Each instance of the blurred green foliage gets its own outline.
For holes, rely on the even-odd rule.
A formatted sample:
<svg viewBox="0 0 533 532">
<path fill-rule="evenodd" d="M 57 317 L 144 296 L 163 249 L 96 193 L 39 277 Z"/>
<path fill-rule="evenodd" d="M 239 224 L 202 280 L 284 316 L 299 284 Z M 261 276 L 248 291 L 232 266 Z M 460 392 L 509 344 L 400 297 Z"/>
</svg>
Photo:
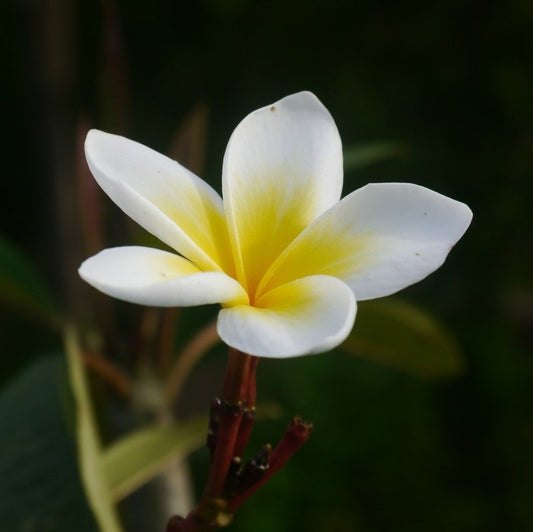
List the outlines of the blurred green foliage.
<svg viewBox="0 0 533 532">
<path fill-rule="evenodd" d="M 21 312 L 25 313 L 51 327 L 59 326 L 59 316 L 56 303 L 46 284 L 42 279 L 37 268 L 12 245 L 0 236 L 0 292 L 1 304 L 5 306 L 12 306 Z"/>
<path fill-rule="evenodd" d="M 224 148 L 234 126 L 248 112 L 297 90 L 313 90 L 335 117 L 345 146 L 378 146 L 385 140 L 410 149 L 377 164 L 359 165 L 346 173 L 345 193 L 370 181 L 413 181 L 468 203 L 474 212 L 474 223 L 441 270 L 404 294 L 430 310 L 454 335 L 467 361 L 463 376 L 438 385 L 342 352 L 287 361 L 261 361 L 258 377 L 261 399 L 281 402 L 285 411 L 311 419 L 317 428 L 302 452 L 239 512 L 230 530 L 401 532 L 530 530 L 533 526 L 533 417 L 532 388 L 533 256 L 531 200 L 533 193 L 533 122 L 531 60 L 533 41 L 533 4 L 527 0 L 407 2 L 256 2 L 252 0 L 181 2 L 127 0 L 107 2 L 56 0 L 52 2 L 4 2 L 0 8 L 1 41 L 6 82 L 0 87 L 7 134 L 0 153 L 5 175 L 0 184 L 4 205 L 0 214 L 2 235 L 34 263 L 34 273 L 12 262 L 18 281 L 0 294 L 5 302 L 12 290 L 45 294 L 38 271 L 61 299 L 63 310 L 90 322 L 86 304 L 93 296 L 76 278 L 76 267 L 86 255 L 76 222 L 80 207 L 74 188 L 76 135 L 82 118 L 98 128 L 126 134 L 161 151 L 170 151 L 172 135 L 189 112 L 203 102 L 211 111 L 204 177 L 218 189 Z M 0 515 L 7 530 L 34 530 L 93 529 L 74 466 L 73 441 L 61 417 L 56 375 L 66 373 L 59 360 L 30 366 L 44 352 L 61 346 L 60 338 L 6 305 L 0 308 L 1 380 L 6 384 L 0 399 L 0 470 Z M 223 369 L 223 351 L 217 350 L 198 366 L 182 400 L 185 413 L 204 412 Z M 103 199 L 107 232 L 105 245 L 129 244 L 126 224 Z M 194 309 L 182 315 L 177 343 L 212 315 L 212 309 Z M 283 434 L 283 420 L 259 422 L 251 448 Z M 139 310 L 119 305 L 117 334 L 140 322 Z M 192 456 L 199 492 L 207 463 L 206 450 Z M 121 401 L 96 385 L 97 406 Z M 22 461 L 43 467 L 39 477 L 23 477 Z M 112 355 L 122 362 L 127 348 L 118 340 Z M 58 454 L 39 461 L 43 447 Z M 361 304 L 358 321 L 365 327 L 365 307 Z M 104 426 L 111 425 L 110 415 L 99 413 Z M 130 532 L 143 532 L 140 519 Z M 50 485 L 59 498 L 46 495 Z M 83 528 L 73 521 L 83 517 Z"/>
<path fill-rule="evenodd" d="M 67 383 L 65 361 L 61 355 L 43 357 L 30 366 L 0 392 L 0 469 L 2 473 L 0 484 L 0 513 L 3 529 L 15 532 L 31 531 L 40 532 L 50 531 L 65 532 L 76 530 L 83 532 L 91 532 L 95 530 L 94 522 L 85 498 L 78 469 L 72 428 L 65 421 L 71 400 Z"/>
<path fill-rule="evenodd" d="M 370 360 L 374 360 L 390 367 L 404 371 L 418 378 L 440 380 L 459 377 L 464 371 L 464 361 L 460 350 L 452 334 L 426 311 L 395 298 L 364 302 L 359 305 L 357 323 L 347 340 L 338 348 Z"/>
</svg>

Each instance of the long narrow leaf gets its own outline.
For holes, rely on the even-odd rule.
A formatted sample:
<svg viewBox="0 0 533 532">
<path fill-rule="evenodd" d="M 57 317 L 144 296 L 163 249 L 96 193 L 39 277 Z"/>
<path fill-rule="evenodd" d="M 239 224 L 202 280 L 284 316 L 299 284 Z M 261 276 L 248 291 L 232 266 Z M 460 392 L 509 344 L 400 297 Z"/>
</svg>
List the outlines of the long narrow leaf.
<svg viewBox="0 0 533 532">
<path fill-rule="evenodd" d="M 65 335 L 65 341 L 69 370 L 70 383 L 76 406 L 76 432 L 78 447 L 80 471 L 89 504 L 99 525 L 100 532 L 122 532 L 118 517 L 113 504 L 103 465 L 102 449 L 92 405 L 90 398 L 88 385 L 75 332 L 72 328 L 67 328 Z"/>
</svg>

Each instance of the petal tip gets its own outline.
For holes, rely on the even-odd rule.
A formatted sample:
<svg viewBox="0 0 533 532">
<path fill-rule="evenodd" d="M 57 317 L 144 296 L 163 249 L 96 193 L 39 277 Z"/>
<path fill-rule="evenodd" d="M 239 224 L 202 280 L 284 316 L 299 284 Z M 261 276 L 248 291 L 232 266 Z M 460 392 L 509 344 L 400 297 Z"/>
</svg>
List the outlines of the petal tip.
<svg viewBox="0 0 533 532">
<path fill-rule="evenodd" d="M 97 129 L 92 128 L 87 132 L 84 145 L 86 150 L 92 148 L 96 142 L 107 137 L 114 136 L 114 135 L 105 132 Z"/>
</svg>

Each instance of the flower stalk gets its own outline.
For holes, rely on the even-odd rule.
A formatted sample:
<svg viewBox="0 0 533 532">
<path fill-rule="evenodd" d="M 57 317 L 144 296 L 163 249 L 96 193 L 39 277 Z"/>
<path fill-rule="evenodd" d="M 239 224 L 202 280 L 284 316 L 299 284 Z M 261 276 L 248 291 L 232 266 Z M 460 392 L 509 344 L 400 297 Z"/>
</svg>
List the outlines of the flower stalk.
<svg viewBox="0 0 533 532">
<path fill-rule="evenodd" d="M 97 353 L 86 350 L 82 352 L 82 357 L 83 361 L 88 368 L 98 375 L 104 380 L 121 396 L 126 399 L 131 398 L 133 384 L 129 376 L 109 360 Z"/>
<path fill-rule="evenodd" d="M 295 417 L 289 425 L 282 439 L 275 449 L 270 453 L 270 446 L 265 446 L 250 462 L 260 471 L 254 482 L 251 482 L 244 491 L 237 496 L 233 497 L 228 505 L 228 511 L 233 512 L 261 487 L 278 471 L 283 467 L 286 463 L 302 446 L 307 440 L 311 432 L 313 427 L 311 423 L 303 421 L 300 417 Z M 246 466 L 243 472 L 246 472 Z"/>
<path fill-rule="evenodd" d="M 256 371 L 259 359 L 230 348 L 222 396 L 213 400 L 207 439 L 207 444 L 211 457 L 211 466 L 206 486 L 198 506 L 185 518 L 174 516 L 168 522 L 166 532 L 205 532 L 229 525 L 235 511 L 277 471 L 284 465 L 287 461 L 306 441 L 312 428 L 311 424 L 303 422 L 300 418 L 294 418 L 281 441 L 272 452 L 271 444 L 266 444 L 249 460 L 243 465 L 243 456 L 246 450 L 255 419 L 256 383 Z"/>
<path fill-rule="evenodd" d="M 166 381 L 164 393 L 166 399 L 169 404 L 177 402 L 180 394 L 188 376 L 197 363 L 206 352 L 221 341 L 216 329 L 216 321 L 212 321 L 203 327 L 184 347 L 176 356 L 176 361 L 170 369 Z"/>
</svg>

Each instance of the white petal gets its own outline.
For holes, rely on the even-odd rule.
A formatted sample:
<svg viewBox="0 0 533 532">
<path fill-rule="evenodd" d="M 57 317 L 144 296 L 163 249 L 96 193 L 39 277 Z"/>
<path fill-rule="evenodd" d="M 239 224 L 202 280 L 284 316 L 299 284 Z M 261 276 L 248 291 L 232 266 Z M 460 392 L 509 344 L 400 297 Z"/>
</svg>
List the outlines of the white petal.
<svg viewBox="0 0 533 532">
<path fill-rule="evenodd" d="M 421 280 L 440 266 L 453 246 L 462 236 L 470 224 L 472 213 L 466 205 L 420 186 L 402 183 L 369 184 L 352 193 L 318 219 L 291 245 L 267 274 L 260 289 L 265 290 L 300 277 L 319 274 L 329 275 L 342 279 L 351 286 L 358 300 L 371 299 L 388 295 Z"/>
<path fill-rule="evenodd" d="M 232 241 L 236 249 L 238 278 L 252 293 L 268 267 L 288 244 L 315 218 L 339 200 L 342 187 L 342 146 L 336 126 L 330 114 L 314 95 L 307 91 L 290 96 L 250 114 L 238 125 L 231 137 L 225 153 L 223 169 L 223 186 L 224 204 Z"/>
<path fill-rule="evenodd" d="M 350 332 L 354 322 L 356 310 L 356 303 L 352 292 L 346 284 L 334 278 L 325 276 L 315 276 L 297 280 L 279 287 L 264 295 L 255 303 L 254 307 L 243 305 L 225 309 L 220 312 L 218 322 L 218 332 L 224 342 L 241 351 L 252 355 L 273 358 L 285 358 L 327 351 L 340 344 Z"/>
<path fill-rule="evenodd" d="M 79 270 L 80 276 L 87 282 L 105 294 L 126 301 L 143 305 L 167 307 L 172 306 L 192 306 L 215 303 L 236 304 L 246 304 L 248 300 L 246 293 L 238 282 L 221 272 L 202 272 L 191 262 L 175 254 L 149 248 L 131 246 L 106 249 L 83 262 Z"/>
<path fill-rule="evenodd" d="M 101 187 L 122 210 L 147 230 L 205 270 L 223 270 L 231 275 L 233 271 L 233 262 L 226 221 L 221 198 L 210 186 L 176 162 L 143 145 L 125 138 L 92 129 L 88 134 L 85 145 L 86 156 L 91 171 Z"/>
</svg>

